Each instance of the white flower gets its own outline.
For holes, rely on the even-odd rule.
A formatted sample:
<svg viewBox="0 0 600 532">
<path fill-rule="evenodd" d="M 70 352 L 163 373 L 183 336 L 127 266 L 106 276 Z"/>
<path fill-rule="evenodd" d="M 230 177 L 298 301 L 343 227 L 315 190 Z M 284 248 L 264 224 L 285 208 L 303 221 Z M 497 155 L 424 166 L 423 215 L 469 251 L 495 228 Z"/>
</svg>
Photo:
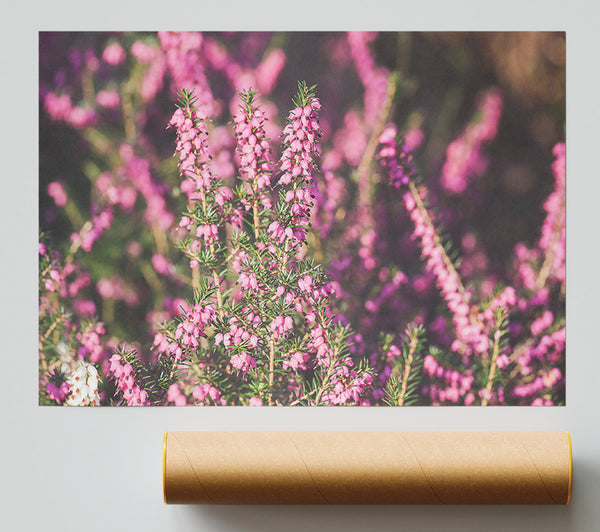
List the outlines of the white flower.
<svg viewBox="0 0 600 532">
<path fill-rule="evenodd" d="M 96 406 L 100 404 L 100 399 L 98 393 L 98 388 L 99 378 L 97 370 L 94 365 L 85 362 L 81 362 L 78 366 L 67 380 L 70 387 L 69 397 L 64 404 L 71 406 Z"/>
<path fill-rule="evenodd" d="M 73 352 L 68 345 L 61 341 L 56 345 L 56 350 L 59 355 L 61 364 L 61 369 L 62 373 L 67 374 L 70 372 L 73 364 Z"/>
</svg>

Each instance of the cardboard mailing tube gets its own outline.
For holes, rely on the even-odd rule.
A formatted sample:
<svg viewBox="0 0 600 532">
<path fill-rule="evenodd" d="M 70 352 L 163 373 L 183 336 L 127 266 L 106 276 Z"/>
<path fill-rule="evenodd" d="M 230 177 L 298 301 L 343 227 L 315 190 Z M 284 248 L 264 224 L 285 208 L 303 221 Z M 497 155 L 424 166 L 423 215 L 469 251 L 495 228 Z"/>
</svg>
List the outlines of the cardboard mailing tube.
<svg viewBox="0 0 600 532">
<path fill-rule="evenodd" d="M 568 504 L 570 500 L 572 471 L 571 445 L 569 432 L 169 432 L 164 435 L 163 478 L 165 503 L 218 504 Z"/>
</svg>

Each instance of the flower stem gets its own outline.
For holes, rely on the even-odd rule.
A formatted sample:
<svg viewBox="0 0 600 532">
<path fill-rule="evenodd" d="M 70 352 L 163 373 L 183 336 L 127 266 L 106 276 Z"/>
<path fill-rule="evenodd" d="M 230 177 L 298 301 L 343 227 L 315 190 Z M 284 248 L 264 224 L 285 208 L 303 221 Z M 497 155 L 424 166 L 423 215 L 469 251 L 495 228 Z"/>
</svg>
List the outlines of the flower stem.
<svg viewBox="0 0 600 532">
<path fill-rule="evenodd" d="M 408 384 L 408 379 L 409 379 L 415 352 L 418 344 L 418 336 L 415 334 L 411 339 L 409 346 L 409 350 L 406 364 L 404 368 L 403 374 L 403 378 L 401 390 L 399 395 L 398 406 L 403 406 Z"/>
<path fill-rule="evenodd" d="M 484 397 L 483 397 L 481 402 L 481 406 L 487 406 L 491 397 L 491 393 L 497 365 L 497 359 L 499 352 L 499 347 L 500 337 L 494 339 L 494 342 L 490 370 L 488 378 Z"/>
<path fill-rule="evenodd" d="M 271 406 L 273 405 L 273 393 L 274 371 L 274 363 L 275 353 L 274 340 L 272 336 L 269 341 L 269 347 L 270 351 L 269 360 L 269 382 L 268 401 L 268 405 Z"/>
</svg>

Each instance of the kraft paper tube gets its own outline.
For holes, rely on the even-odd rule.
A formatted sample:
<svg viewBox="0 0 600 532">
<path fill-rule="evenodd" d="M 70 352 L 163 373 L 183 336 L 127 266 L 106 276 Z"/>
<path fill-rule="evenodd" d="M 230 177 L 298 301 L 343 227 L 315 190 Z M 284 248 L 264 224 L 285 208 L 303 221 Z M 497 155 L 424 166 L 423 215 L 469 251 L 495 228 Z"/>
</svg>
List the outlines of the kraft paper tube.
<svg viewBox="0 0 600 532">
<path fill-rule="evenodd" d="M 568 504 L 570 500 L 572 469 L 570 435 L 565 432 L 169 432 L 164 435 L 163 476 L 165 503 L 220 504 Z"/>
</svg>

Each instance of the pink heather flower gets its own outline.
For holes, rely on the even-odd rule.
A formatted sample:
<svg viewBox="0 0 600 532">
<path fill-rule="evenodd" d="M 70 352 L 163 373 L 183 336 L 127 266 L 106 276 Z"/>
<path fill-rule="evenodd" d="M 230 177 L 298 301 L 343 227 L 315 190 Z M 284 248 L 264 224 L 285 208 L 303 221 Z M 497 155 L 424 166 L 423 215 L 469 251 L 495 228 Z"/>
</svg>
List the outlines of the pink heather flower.
<svg viewBox="0 0 600 532">
<path fill-rule="evenodd" d="M 205 163 L 209 160 L 209 156 L 206 138 L 208 134 L 203 120 L 205 116 L 200 110 L 184 109 L 177 109 L 168 124 L 177 128 L 177 143 L 176 150 L 179 156 L 179 169 L 182 176 L 188 178 L 196 186 L 188 194 L 189 200 L 198 199 L 192 192 L 197 188 L 210 186 L 214 178 Z"/>
<path fill-rule="evenodd" d="M 333 405 L 354 404 L 359 404 L 360 396 L 372 383 L 372 377 L 370 373 L 364 372 L 360 374 L 351 368 L 353 364 L 351 358 L 339 360 L 336 365 L 336 369 L 331 380 L 332 389 L 323 394 L 322 398 L 324 403 Z"/>
<path fill-rule="evenodd" d="M 121 63 L 125 60 L 126 56 L 125 51 L 119 43 L 115 42 L 107 46 L 104 50 L 102 55 L 102 59 L 107 63 L 111 65 L 116 65 Z"/>
<path fill-rule="evenodd" d="M 249 401 L 249 406 L 263 406 L 263 403 L 261 399 L 255 396 L 253 396 Z"/>
<path fill-rule="evenodd" d="M 112 208 L 101 212 L 93 217 L 89 224 L 85 224 L 79 233 L 73 233 L 71 236 L 71 242 L 76 245 L 78 245 L 87 252 L 91 251 L 91 249 L 94 243 L 102 234 L 105 230 L 109 228 L 113 218 Z"/>
<path fill-rule="evenodd" d="M 97 93 L 96 98 L 96 103 L 100 106 L 106 108 L 113 108 L 117 107 L 120 103 L 120 97 L 118 91 L 112 91 L 102 90 Z"/>
<path fill-rule="evenodd" d="M 483 144 L 492 140 L 496 135 L 502 110 L 503 99 L 499 90 L 494 88 L 480 95 L 480 102 L 477 108 L 482 117 L 476 122 L 469 124 L 462 134 L 448 146 L 446 153 L 446 160 L 442 169 L 441 184 L 445 189 L 453 193 L 462 193 L 466 188 L 470 179 L 483 173 L 487 166 L 487 161 L 481 151 Z"/>
<path fill-rule="evenodd" d="M 256 78 L 261 93 L 265 94 L 269 94 L 272 90 L 286 61 L 286 54 L 281 49 L 277 48 L 270 51 L 266 58 L 260 63 L 256 69 Z"/>
<path fill-rule="evenodd" d="M 424 139 L 424 134 L 421 128 L 415 127 L 406 132 L 404 139 L 407 146 L 409 150 L 414 151 L 420 146 Z"/>
<path fill-rule="evenodd" d="M 123 299 L 124 295 L 124 281 L 120 276 L 116 275 L 109 279 L 105 278 L 100 279 L 97 283 L 96 286 L 99 295 L 104 299 L 113 299 L 118 300 Z"/>
<path fill-rule="evenodd" d="M 54 401 L 61 404 L 70 390 L 70 387 L 68 383 L 64 382 L 58 387 L 51 382 L 47 384 L 46 390 L 49 396 L 50 400 Z"/>
<path fill-rule="evenodd" d="M 130 50 L 132 54 L 140 64 L 150 64 L 154 59 L 157 54 L 158 50 L 153 47 L 148 45 L 142 41 L 138 40 L 133 43 Z"/>
<path fill-rule="evenodd" d="M 231 366 L 235 368 L 246 374 L 251 370 L 256 370 L 256 362 L 254 358 L 244 351 L 241 351 L 241 353 L 233 355 L 230 359 Z"/>
<path fill-rule="evenodd" d="M 80 314 L 94 315 L 97 311 L 96 306 L 94 302 L 90 300 L 77 300 L 73 302 L 74 309 Z"/>
<path fill-rule="evenodd" d="M 293 328 L 293 319 L 289 316 L 285 316 L 280 315 L 275 318 L 272 322 L 270 326 L 271 331 L 274 337 L 278 338 L 282 336 L 289 330 Z"/>
<path fill-rule="evenodd" d="M 210 400 L 211 402 L 216 403 L 220 396 L 220 391 L 207 383 L 199 384 L 193 388 L 192 392 L 192 396 L 197 400 L 198 404 L 210 404 Z"/>
<path fill-rule="evenodd" d="M 126 176 L 143 197 L 146 203 L 146 209 L 144 217 L 151 224 L 156 223 L 161 229 L 166 230 L 170 228 L 174 220 L 173 214 L 168 211 L 166 202 L 163 196 L 163 192 L 160 188 L 153 180 L 150 171 L 150 163 L 147 159 L 143 159 L 135 156 L 132 146 L 128 144 L 122 144 L 119 149 L 119 153 L 125 164 L 123 168 Z M 124 201 L 122 197 L 120 201 Z"/>
<path fill-rule="evenodd" d="M 543 331 L 549 327 L 553 323 L 554 317 L 552 312 L 548 310 L 544 312 L 542 316 L 534 321 L 531 326 L 531 332 L 533 336 L 537 336 Z"/>
<path fill-rule="evenodd" d="M 247 273 L 245 272 L 241 272 L 238 277 L 238 281 L 241 287 L 246 291 L 257 291 L 259 287 L 255 275 L 251 272 Z"/>
<path fill-rule="evenodd" d="M 529 383 L 515 387 L 512 394 L 516 397 L 525 398 L 536 394 L 542 390 L 546 389 L 550 390 L 556 385 L 563 382 L 561 372 L 557 367 L 547 372 L 542 372 L 542 374 Z M 552 402 L 548 403 L 544 402 L 543 404 L 552 404 Z"/>
<path fill-rule="evenodd" d="M 265 190 L 270 184 L 271 176 L 271 150 L 264 131 L 265 116 L 257 101 L 254 91 L 241 92 L 242 103 L 233 118 L 237 145 L 237 151 L 241 176 L 248 186 L 251 202 L 246 208 L 262 206 L 267 198 Z"/>
<path fill-rule="evenodd" d="M 174 404 L 176 406 L 185 406 L 187 403 L 187 399 L 182 393 L 177 383 L 172 383 L 167 392 L 167 401 Z"/>
<path fill-rule="evenodd" d="M 318 112 L 321 106 L 319 101 L 306 86 L 301 85 L 301 105 L 289 112 L 288 122 L 283 131 L 284 137 L 284 150 L 280 160 L 280 169 L 282 173 L 277 184 L 291 186 L 286 195 L 286 202 L 290 203 L 290 209 L 293 216 L 291 226 L 284 230 L 291 229 L 293 237 L 300 241 L 305 240 L 305 231 L 308 225 L 313 204 L 310 190 L 313 182 L 314 158 L 320 154 L 320 148 L 318 143 L 321 133 L 318 121 Z"/>
<path fill-rule="evenodd" d="M 283 361 L 282 366 L 284 370 L 288 369 L 299 370 L 307 370 L 307 364 L 310 358 L 308 354 L 295 351 L 290 355 L 289 359 Z"/>
<path fill-rule="evenodd" d="M 168 275 L 171 270 L 171 264 L 167 258 L 160 254 L 154 254 L 152 258 L 152 263 L 157 273 L 164 275 Z"/>
<path fill-rule="evenodd" d="M 96 113 L 94 109 L 90 107 L 75 107 L 71 109 L 70 113 L 63 119 L 77 129 L 82 129 L 90 125 L 95 121 L 96 117 Z"/>
<path fill-rule="evenodd" d="M 52 182 L 48 184 L 47 191 L 48 195 L 53 198 L 57 207 L 62 207 L 67 204 L 68 197 L 62 185 L 58 182 Z"/>
<path fill-rule="evenodd" d="M 344 126 L 336 132 L 333 141 L 335 150 L 342 155 L 348 162 L 351 166 L 358 166 L 364 153 L 367 143 L 367 139 L 362 121 L 357 111 L 351 110 L 344 116 Z"/>
<path fill-rule="evenodd" d="M 72 107 L 71 99 L 69 95 L 65 94 L 59 96 L 52 92 L 49 92 L 44 99 L 44 106 L 50 117 L 56 120 L 66 120 L 70 115 Z"/>
<path fill-rule="evenodd" d="M 199 347 L 199 338 L 205 337 L 204 328 L 210 325 L 213 321 L 216 314 L 216 308 L 211 304 L 205 305 L 197 304 L 182 317 L 186 318 L 176 327 L 175 338 L 178 342 L 182 350 L 186 350 Z M 176 354 L 176 359 L 179 357 Z"/>
<path fill-rule="evenodd" d="M 49 279 L 47 279 L 44 284 L 45 288 L 49 291 L 52 292 L 56 291 L 56 287 L 53 280 Z"/>
<path fill-rule="evenodd" d="M 379 140 L 381 147 L 379 151 L 379 156 L 386 167 L 390 182 L 395 188 L 399 188 L 404 185 L 407 185 L 413 179 L 416 172 L 413 163 L 413 157 L 409 145 L 405 142 L 401 142 L 398 146 L 396 140 L 396 130 L 395 126 L 390 126 L 381 133 Z"/>
<path fill-rule="evenodd" d="M 554 189 L 544 204 L 544 209 L 547 214 L 542 226 L 542 234 L 539 243 L 540 248 L 546 256 L 550 255 L 552 259 L 551 268 L 551 275 L 560 282 L 564 284 L 566 275 L 565 262 L 566 255 L 565 236 L 566 227 L 565 222 L 566 189 L 565 185 L 566 161 L 566 147 L 564 143 L 557 143 L 553 149 L 555 160 L 552 166 L 555 182 Z"/>
<path fill-rule="evenodd" d="M 162 89 L 164 82 L 164 75 L 167 67 L 166 60 L 163 54 L 158 53 L 143 76 L 141 88 L 140 89 L 140 93 L 144 101 L 149 101 L 155 98 L 156 94 Z"/>
<path fill-rule="evenodd" d="M 415 226 L 414 235 L 420 238 L 423 258 L 426 259 L 426 269 L 434 274 L 440 289 L 449 309 L 453 315 L 453 320 L 456 330 L 457 340 L 451 345 L 454 351 L 464 350 L 469 354 L 472 350 L 480 354 L 487 351 L 490 342 L 484 331 L 483 316 L 472 314 L 468 295 L 465 291 L 455 269 L 450 269 L 445 262 L 443 257 L 445 252 L 437 240 L 435 230 L 427 214 L 417 207 L 415 199 L 410 192 L 406 192 L 404 196 L 405 205 Z M 510 290 L 505 297 L 510 297 Z"/>
<path fill-rule="evenodd" d="M 384 68 L 376 65 L 369 47 L 369 43 L 375 39 L 377 33 L 369 32 L 348 32 L 347 37 L 348 43 L 350 47 L 350 53 L 361 81 L 365 89 L 364 99 L 365 119 L 370 126 L 374 126 L 385 102 L 387 91 L 389 72 Z"/>
<path fill-rule="evenodd" d="M 498 368 L 502 369 L 507 366 L 509 365 L 510 361 L 509 357 L 505 354 L 502 354 L 497 357 L 496 362 Z"/>
<path fill-rule="evenodd" d="M 206 76 L 203 52 L 204 37 L 199 32 L 160 32 L 158 35 L 167 65 L 173 80 L 173 87 L 174 91 L 184 88 L 194 91 L 198 99 L 198 105 L 204 109 L 208 116 L 214 116 L 220 112 L 220 105 L 213 97 Z"/>
<path fill-rule="evenodd" d="M 109 361 L 109 373 L 115 377 L 117 388 L 121 391 L 128 406 L 144 406 L 150 404 L 148 400 L 147 392 L 139 387 L 135 382 L 135 378 L 131 364 L 127 363 L 120 355 L 114 354 Z"/>
</svg>

